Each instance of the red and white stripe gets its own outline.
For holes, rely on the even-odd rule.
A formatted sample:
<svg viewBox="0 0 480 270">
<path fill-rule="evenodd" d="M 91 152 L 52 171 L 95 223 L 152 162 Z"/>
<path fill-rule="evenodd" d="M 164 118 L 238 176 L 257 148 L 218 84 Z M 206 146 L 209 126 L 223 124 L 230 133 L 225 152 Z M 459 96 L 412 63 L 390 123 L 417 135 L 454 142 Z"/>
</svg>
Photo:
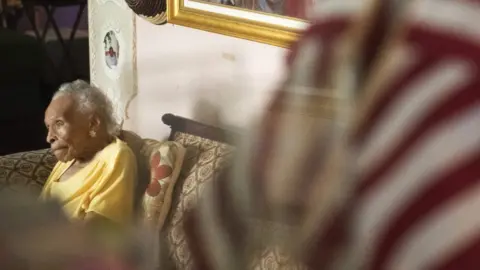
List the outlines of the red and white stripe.
<svg viewBox="0 0 480 270">
<path fill-rule="evenodd" d="M 458 270 L 480 269 L 480 215 L 476 214 L 480 206 L 480 63 L 480 1 L 410 0 L 406 2 L 382 0 L 328 0 L 319 5 L 318 20 L 294 47 L 289 58 L 290 76 L 271 104 L 252 150 L 255 154 L 250 180 L 247 165 L 237 171 L 236 178 L 217 182 L 196 211 L 187 215 L 187 231 L 196 269 L 244 269 L 248 263 L 245 249 L 255 240 L 242 215 L 256 208 L 261 209 L 258 213 L 279 219 L 296 211 L 306 215 L 299 222 L 298 238 L 290 244 L 303 248 L 304 263 L 314 269 L 415 270 L 419 269 Z M 343 177 L 337 168 L 330 171 L 329 154 L 321 151 L 338 149 L 324 142 L 333 136 L 324 136 L 328 126 L 321 115 L 307 117 L 295 109 L 302 105 L 311 106 L 313 98 L 328 97 L 339 98 L 338 93 L 323 91 L 330 86 L 346 85 L 358 91 L 358 129 L 354 141 L 358 148 L 357 165 L 358 179 L 350 183 L 357 187 L 355 196 L 349 201 L 341 194 L 351 189 L 347 182 L 325 181 L 330 177 Z M 355 61 L 338 63 L 337 52 L 345 33 L 359 34 L 358 42 L 352 41 L 358 57 Z M 358 85 L 343 84 L 352 68 L 360 66 Z M 348 235 L 353 235 L 354 241 L 349 249 Z M 348 234 L 346 225 L 351 225 L 352 234 Z M 385 47 L 383 55 L 375 53 Z"/>
<path fill-rule="evenodd" d="M 399 269 L 480 269 L 480 256 L 472 256 L 472 250 L 479 251 L 480 242 L 480 219 L 477 213 L 480 201 L 480 32 L 475 25 L 480 21 L 480 7 L 477 3 L 457 1 L 414 0 L 402 16 L 401 36 L 387 54 L 393 58 L 383 62 L 379 70 L 385 70 L 375 76 L 386 76 L 390 79 L 373 85 L 377 78 L 371 78 L 372 84 L 366 92 L 364 113 L 359 135 L 360 147 L 358 165 L 360 179 L 355 211 L 356 219 L 355 229 L 357 254 L 363 261 L 364 269 Z M 404 54 L 410 55 L 409 60 L 402 59 Z"/>
<path fill-rule="evenodd" d="M 301 211 L 305 208 L 304 201 L 296 205 L 303 195 L 306 199 L 312 196 L 314 192 L 305 192 L 305 188 L 320 184 L 315 179 L 318 169 L 315 165 L 309 169 L 304 157 L 316 153 L 311 151 L 326 141 L 319 141 L 316 135 L 321 134 L 325 125 L 317 118 L 307 116 L 299 109 L 310 103 L 312 97 L 324 96 L 328 99 L 331 93 L 323 88 L 324 78 L 328 78 L 336 42 L 346 31 L 356 15 L 365 7 L 354 0 L 339 1 L 335 0 L 328 0 L 321 3 L 319 19 L 305 34 L 292 51 L 289 78 L 274 100 L 264 119 L 263 126 L 254 142 L 253 148 L 241 147 L 237 151 L 252 150 L 246 156 L 239 154 L 244 160 L 234 164 L 237 168 L 248 162 L 252 167 L 252 176 L 245 172 L 250 168 L 241 167 L 242 172 L 234 174 L 232 179 L 219 179 L 206 195 L 195 211 L 187 214 L 186 230 L 195 263 L 195 269 L 245 269 L 247 249 L 245 248 L 258 246 L 258 238 L 266 238 L 273 243 L 281 239 L 270 239 L 265 235 L 258 236 L 248 229 L 243 214 L 248 211 L 260 214 L 260 218 L 280 220 L 285 216 L 295 215 L 295 209 Z M 320 249 L 330 245 L 322 243 Z M 251 165 L 252 155 L 255 162 Z M 319 224 L 315 229 L 323 227 Z"/>
</svg>

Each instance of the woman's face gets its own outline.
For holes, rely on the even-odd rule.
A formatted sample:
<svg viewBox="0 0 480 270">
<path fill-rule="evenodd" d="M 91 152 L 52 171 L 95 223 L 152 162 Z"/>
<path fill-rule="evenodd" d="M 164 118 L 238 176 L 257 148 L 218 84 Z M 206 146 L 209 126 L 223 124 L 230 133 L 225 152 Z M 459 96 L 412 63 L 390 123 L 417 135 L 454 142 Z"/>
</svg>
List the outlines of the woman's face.
<svg viewBox="0 0 480 270">
<path fill-rule="evenodd" d="M 50 145 L 53 153 L 59 161 L 66 162 L 75 159 L 80 159 L 88 155 L 88 148 L 91 138 L 89 134 L 90 130 L 90 116 L 77 111 L 75 102 L 72 97 L 67 95 L 58 97 L 51 102 L 45 113 L 45 123 L 48 130 L 47 141 Z"/>
</svg>

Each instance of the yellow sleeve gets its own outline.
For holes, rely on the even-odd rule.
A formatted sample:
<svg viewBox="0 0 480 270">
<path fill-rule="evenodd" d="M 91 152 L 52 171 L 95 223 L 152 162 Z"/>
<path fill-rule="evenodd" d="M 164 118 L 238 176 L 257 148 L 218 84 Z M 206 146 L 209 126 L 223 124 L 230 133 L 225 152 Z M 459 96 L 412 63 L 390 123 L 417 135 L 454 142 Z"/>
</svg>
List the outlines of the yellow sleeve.
<svg viewBox="0 0 480 270">
<path fill-rule="evenodd" d="M 136 175 L 136 163 L 135 156 L 129 148 L 125 147 L 119 150 L 110 160 L 106 161 L 104 169 L 98 177 L 98 182 L 91 195 L 91 200 L 85 213 L 93 212 L 119 223 L 124 224 L 130 221 L 132 217 L 134 190 Z"/>
<path fill-rule="evenodd" d="M 47 200 L 51 199 L 50 189 L 52 181 L 58 177 L 59 172 L 65 170 L 65 166 L 64 168 L 65 163 L 59 162 L 57 162 L 46 181 L 42 189 L 42 191 L 39 197 L 40 200 Z"/>
</svg>

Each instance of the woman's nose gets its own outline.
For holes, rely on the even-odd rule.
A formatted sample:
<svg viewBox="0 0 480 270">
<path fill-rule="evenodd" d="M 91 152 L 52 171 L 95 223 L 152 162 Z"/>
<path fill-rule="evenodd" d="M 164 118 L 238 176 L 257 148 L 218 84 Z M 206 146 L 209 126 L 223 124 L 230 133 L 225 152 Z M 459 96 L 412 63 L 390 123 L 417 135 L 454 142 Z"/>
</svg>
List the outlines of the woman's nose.
<svg viewBox="0 0 480 270">
<path fill-rule="evenodd" d="M 54 141 L 55 143 L 56 138 L 50 129 L 49 131 L 48 129 L 47 137 L 46 139 L 47 143 L 52 144 Z"/>
</svg>

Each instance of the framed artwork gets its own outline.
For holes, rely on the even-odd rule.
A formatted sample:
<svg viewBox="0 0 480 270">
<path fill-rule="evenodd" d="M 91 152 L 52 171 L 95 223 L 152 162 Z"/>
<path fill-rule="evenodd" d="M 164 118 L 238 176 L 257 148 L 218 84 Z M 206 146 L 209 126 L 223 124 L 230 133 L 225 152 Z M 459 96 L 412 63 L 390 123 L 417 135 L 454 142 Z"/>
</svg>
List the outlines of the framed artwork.
<svg viewBox="0 0 480 270">
<path fill-rule="evenodd" d="M 90 82 L 103 90 L 113 103 L 116 116 L 119 123 L 121 123 L 128 118 L 128 107 L 132 99 L 136 96 L 137 90 L 136 47 L 136 20 L 135 15 L 124 0 L 89 0 L 88 5 L 90 65 Z"/>
<path fill-rule="evenodd" d="M 298 33 L 306 28 L 308 24 L 310 14 L 314 9 L 314 3 L 318 0 L 168 0 L 168 5 L 167 14 L 169 23 L 190 27 L 231 36 L 283 47 L 288 47 L 291 43 L 297 39 Z"/>
</svg>

